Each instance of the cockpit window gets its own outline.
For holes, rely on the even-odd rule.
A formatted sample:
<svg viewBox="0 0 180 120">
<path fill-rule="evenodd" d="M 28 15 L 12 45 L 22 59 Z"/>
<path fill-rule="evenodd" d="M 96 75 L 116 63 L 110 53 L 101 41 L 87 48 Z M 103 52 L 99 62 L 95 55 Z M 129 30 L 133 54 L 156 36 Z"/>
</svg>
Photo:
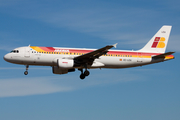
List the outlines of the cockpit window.
<svg viewBox="0 0 180 120">
<path fill-rule="evenodd" d="M 19 53 L 19 50 L 12 50 L 11 53 Z"/>
</svg>

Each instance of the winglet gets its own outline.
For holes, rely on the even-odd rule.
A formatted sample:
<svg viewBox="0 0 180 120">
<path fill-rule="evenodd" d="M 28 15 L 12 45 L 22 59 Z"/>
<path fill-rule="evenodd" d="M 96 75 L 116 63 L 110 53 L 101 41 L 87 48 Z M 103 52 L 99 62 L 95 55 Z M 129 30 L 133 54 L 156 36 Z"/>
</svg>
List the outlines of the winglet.
<svg viewBox="0 0 180 120">
<path fill-rule="evenodd" d="M 112 46 L 116 48 L 116 47 L 118 43 L 117 43 L 113 45 Z"/>
</svg>

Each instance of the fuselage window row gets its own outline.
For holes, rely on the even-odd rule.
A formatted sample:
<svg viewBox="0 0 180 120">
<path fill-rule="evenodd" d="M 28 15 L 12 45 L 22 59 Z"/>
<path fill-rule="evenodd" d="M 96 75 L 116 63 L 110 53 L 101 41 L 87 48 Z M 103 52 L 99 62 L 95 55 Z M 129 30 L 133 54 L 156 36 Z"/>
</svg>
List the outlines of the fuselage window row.
<svg viewBox="0 0 180 120">
<path fill-rule="evenodd" d="M 32 51 L 32 53 L 37 53 L 50 54 L 58 54 L 71 55 L 83 55 L 86 53 L 67 53 L 53 52 L 40 52 Z M 117 55 L 111 54 L 107 54 L 105 55 L 101 55 L 103 56 L 107 56 L 120 57 L 132 57 L 132 55 Z M 18 51 L 13 50 L 13 51 L 10 52 L 18 53 L 20 51 L 16 50 Z"/>
</svg>

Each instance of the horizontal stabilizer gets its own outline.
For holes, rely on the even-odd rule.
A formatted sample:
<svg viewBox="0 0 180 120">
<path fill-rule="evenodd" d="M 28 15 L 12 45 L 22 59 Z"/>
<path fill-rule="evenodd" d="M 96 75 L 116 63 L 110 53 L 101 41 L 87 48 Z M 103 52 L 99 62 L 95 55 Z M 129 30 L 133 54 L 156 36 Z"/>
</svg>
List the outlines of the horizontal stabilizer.
<svg viewBox="0 0 180 120">
<path fill-rule="evenodd" d="M 168 52 L 163 54 L 162 54 L 151 57 L 156 59 L 160 58 L 165 58 L 165 57 L 174 53 L 176 52 Z"/>
</svg>

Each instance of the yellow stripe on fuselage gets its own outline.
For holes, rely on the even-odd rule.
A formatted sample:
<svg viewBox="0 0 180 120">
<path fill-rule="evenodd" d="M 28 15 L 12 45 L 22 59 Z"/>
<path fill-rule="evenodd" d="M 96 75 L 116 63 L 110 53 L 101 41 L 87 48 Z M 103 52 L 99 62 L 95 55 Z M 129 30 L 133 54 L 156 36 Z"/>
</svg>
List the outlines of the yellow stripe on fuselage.
<svg viewBox="0 0 180 120">
<path fill-rule="evenodd" d="M 35 46 L 30 46 L 32 49 L 38 52 L 43 52 L 45 51 L 40 48 Z"/>
<path fill-rule="evenodd" d="M 151 56 L 142 56 L 132 55 L 132 57 L 137 58 L 151 58 Z"/>
</svg>

